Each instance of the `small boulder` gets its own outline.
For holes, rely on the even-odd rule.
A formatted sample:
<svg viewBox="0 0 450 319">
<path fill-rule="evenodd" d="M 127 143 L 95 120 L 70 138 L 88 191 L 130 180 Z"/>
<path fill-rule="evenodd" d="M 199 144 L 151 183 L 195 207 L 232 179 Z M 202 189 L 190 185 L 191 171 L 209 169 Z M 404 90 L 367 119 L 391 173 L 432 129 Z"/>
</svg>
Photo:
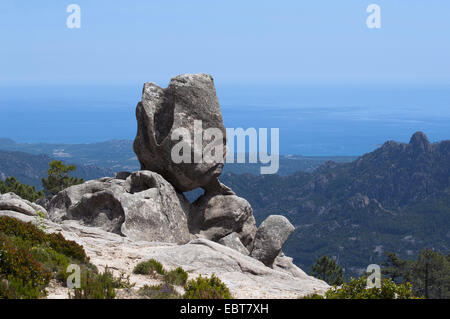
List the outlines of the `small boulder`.
<svg viewBox="0 0 450 319">
<path fill-rule="evenodd" d="M 220 239 L 218 242 L 223 245 L 233 249 L 245 255 L 249 255 L 249 251 L 248 250 L 242 243 L 237 233 L 234 232 Z"/>
<path fill-rule="evenodd" d="M 251 256 L 259 260 L 269 267 L 271 267 L 275 259 L 279 254 L 285 242 L 295 229 L 295 228 L 286 217 L 279 215 L 271 215 L 264 220 L 258 228 L 256 234 L 251 252 Z"/>
<path fill-rule="evenodd" d="M 207 192 L 196 200 L 192 205 L 191 211 L 188 220 L 189 228 L 191 233 L 200 235 L 204 238 L 217 242 L 222 238 L 234 232 L 238 235 L 240 240 L 244 246 L 249 247 L 252 242 L 256 232 L 256 224 L 250 204 L 243 198 L 233 195 L 226 195 L 212 194 Z"/>
</svg>

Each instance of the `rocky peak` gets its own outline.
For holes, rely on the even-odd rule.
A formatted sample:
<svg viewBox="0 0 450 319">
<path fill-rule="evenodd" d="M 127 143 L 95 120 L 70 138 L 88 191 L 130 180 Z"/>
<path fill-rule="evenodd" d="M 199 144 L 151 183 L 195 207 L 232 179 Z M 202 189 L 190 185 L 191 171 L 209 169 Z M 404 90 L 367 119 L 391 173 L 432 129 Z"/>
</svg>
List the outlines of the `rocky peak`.
<svg viewBox="0 0 450 319">
<path fill-rule="evenodd" d="M 424 133 L 419 131 L 419 132 L 414 133 L 410 140 L 409 144 L 412 148 L 414 152 L 430 152 L 431 150 L 431 145 L 427 137 Z"/>
</svg>

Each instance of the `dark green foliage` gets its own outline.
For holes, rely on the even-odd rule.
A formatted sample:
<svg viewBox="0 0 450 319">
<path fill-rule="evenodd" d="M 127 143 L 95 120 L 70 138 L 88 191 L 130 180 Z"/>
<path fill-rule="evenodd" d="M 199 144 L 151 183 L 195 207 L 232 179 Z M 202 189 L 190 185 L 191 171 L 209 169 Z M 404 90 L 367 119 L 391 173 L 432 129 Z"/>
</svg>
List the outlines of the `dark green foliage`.
<svg viewBox="0 0 450 319">
<path fill-rule="evenodd" d="M 69 176 L 69 173 L 74 171 L 77 168 L 73 165 L 66 166 L 60 161 L 55 160 L 49 163 L 50 168 L 48 170 L 48 177 L 42 179 L 42 184 L 46 193 L 49 195 L 56 195 L 57 193 L 70 186 L 80 184 L 84 182 L 84 180 Z"/>
<path fill-rule="evenodd" d="M 165 278 L 166 281 L 174 285 L 183 286 L 187 283 L 188 275 L 186 271 L 185 271 L 180 267 L 176 268 L 176 269 L 166 273 Z"/>
<path fill-rule="evenodd" d="M 47 239 L 47 234 L 35 226 L 31 223 L 26 223 L 11 217 L 5 216 L 0 216 L 0 232 L 8 236 L 12 236 L 20 238 L 25 241 L 29 242 L 31 246 L 32 245 L 36 245 L 44 243 Z"/>
<path fill-rule="evenodd" d="M 3 291 L 0 291 L 0 298 L 37 298 L 45 295 L 44 290 L 51 278 L 51 274 L 45 270 L 38 261 L 34 259 L 29 249 L 17 245 L 4 234 L 0 233 L 0 280 L 6 280 L 4 286 Z"/>
<path fill-rule="evenodd" d="M 415 294 L 424 296 L 431 299 L 450 299 L 450 264 L 449 257 L 430 249 L 424 249 L 420 254 L 416 260 L 403 260 L 393 253 L 387 253 L 387 262 L 384 263 L 382 271 L 384 275 L 390 277 L 397 282 L 402 283 L 407 282 L 411 283 Z"/>
<path fill-rule="evenodd" d="M 182 297 L 181 296 L 175 289 L 172 285 L 166 282 L 167 283 L 159 284 L 161 285 L 150 286 L 146 285 L 139 290 L 139 294 L 147 298 L 152 299 L 179 299 Z"/>
<path fill-rule="evenodd" d="M 284 253 L 294 258 L 294 263 L 303 269 L 309 269 L 320 256 L 339 256 L 339 263 L 345 270 L 346 277 L 360 275 L 359 270 L 366 268 L 369 263 L 382 264 L 385 251 L 396 252 L 400 258 L 408 258 L 417 257 L 423 248 L 432 247 L 447 253 L 450 242 L 448 231 L 450 220 L 450 140 L 427 145 L 424 140 L 425 150 L 418 148 L 416 143 L 409 144 L 390 142 L 350 163 L 326 163 L 312 173 L 298 172 L 289 176 L 267 175 L 263 176 L 222 174 L 220 178 L 222 182 L 232 188 L 237 195 L 247 199 L 252 207 L 258 224 L 275 211 L 282 212 L 293 224 L 298 226 L 283 248 Z"/>
<path fill-rule="evenodd" d="M 116 295 L 115 289 L 122 288 L 127 288 L 131 287 L 130 283 L 128 278 L 124 280 L 123 276 L 119 277 L 115 277 L 111 271 L 107 267 L 103 273 L 98 273 L 94 271 L 88 270 L 82 271 L 81 276 L 81 288 L 74 288 L 73 295 L 71 293 L 70 298 L 73 299 L 114 299 Z"/>
<path fill-rule="evenodd" d="M 9 177 L 4 181 L 0 181 L 0 194 L 9 193 L 7 192 L 12 192 L 24 199 L 33 202 L 39 199 L 44 197 L 44 191 L 39 191 L 37 192 L 33 186 L 23 184 L 18 181 L 13 177 Z"/>
<path fill-rule="evenodd" d="M 147 261 L 141 262 L 137 265 L 136 266 L 133 271 L 135 274 L 139 274 L 156 276 L 157 274 L 165 276 L 164 275 L 166 274 L 166 270 L 164 268 L 161 263 L 153 259 L 151 259 Z"/>
<path fill-rule="evenodd" d="M 418 299 L 414 295 L 411 284 L 407 283 L 398 285 L 389 279 L 384 279 L 381 284 L 381 288 L 367 288 L 367 277 L 361 277 L 357 279 L 352 278 L 349 283 L 345 283 L 341 286 L 336 286 L 328 290 L 325 294 L 325 299 Z"/>
<path fill-rule="evenodd" d="M 338 265 L 334 260 L 327 256 L 323 256 L 318 259 L 314 265 L 312 266 L 312 270 L 311 274 L 315 277 L 323 280 L 330 285 L 341 285 L 344 281 L 344 273 L 343 268 Z"/>
<path fill-rule="evenodd" d="M 87 270 L 91 270 L 93 267 L 87 263 L 88 259 L 82 247 L 72 241 L 68 241 L 60 234 L 47 234 L 32 224 L 23 222 L 13 218 L 1 215 L 0 220 L 0 298 L 37 298 L 45 296 L 45 289 L 48 284 L 50 279 L 53 278 L 65 283 L 68 276 L 66 270 L 68 265 L 74 263 L 78 264 Z"/>
<path fill-rule="evenodd" d="M 75 242 L 66 240 L 60 233 L 47 234 L 31 223 L 24 223 L 14 218 L 3 216 L 0 219 L 0 233 L 4 233 L 5 235 L 18 237 L 25 241 L 29 242 L 33 246 L 45 244 L 58 252 L 74 259 L 82 263 L 89 261 L 83 248 Z"/>
<path fill-rule="evenodd" d="M 184 299 L 232 299 L 231 293 L 225 284 L 217 277 L 213 274 L 210 278 L 200 276 L 195 279 L 188 281 L 185 288 L 185 293 L 183 296 Z"/>
<path fill-rule="evenodd" d="M 82 263 L 86 263 L 89 259 L 86 254 L 82 246 L 73 241 L 65 240 L 61 233 L 53 233 L 48 235 L 47 234 L 48 241 L 51 248 L 58 252 L 74 259 Z"/>
<path fill-rule="evenodd" d="M 187 272 L 180 267 L 168 272 L 169 271 L 165 270 L 162 264 L 154 259 L 150 259 L 150 260 L 138 263 L 135 267 L 133 271 L 136 274 L 150 275 L 154 277 L 159 277 L 163 279 L 168 284 L 181 286 L 185 286 L 188 276 Z"/>
</svg>

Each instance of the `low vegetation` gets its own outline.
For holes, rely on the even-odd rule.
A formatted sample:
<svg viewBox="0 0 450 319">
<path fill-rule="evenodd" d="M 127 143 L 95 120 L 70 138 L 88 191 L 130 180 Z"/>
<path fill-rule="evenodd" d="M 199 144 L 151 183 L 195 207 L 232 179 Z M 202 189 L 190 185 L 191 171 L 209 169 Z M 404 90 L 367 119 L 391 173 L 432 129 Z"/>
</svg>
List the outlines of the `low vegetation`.
<svg viewBox="0 0 450 319">
<path fill-rule="evenodd" d="M 340 286 L 335 286 L 329 289 L 324 296 L 316 294 L 309 295 L 303 298 L 305 299 L 419 299 L 413 293 L 411 284 L 397 284 L 389 279 L 384 279 L 381 284 L 381 288 L 367 288 L 367 277 L 363 276 L 357 279 L 353 278 L 347 283 L 345 283 Z"/>
<path fill-rule="evenodd" d="M 146 298 L 153 299 L 181 299 L 182 296 L 175 290 L 174 286 L 166 282 L 159 285 L 154 285 L 152 286 L 146 285 L 139 290 L 139 294 L 144 297 Z"/>
<path fill-rule="evenodd" d="M 81 288 L 75 288 L 70 297 L 84 299 L 106 299 L 115 297 L 114 289 L 131 287 L 128 279 L 123 276 L 115 277 L 107 268 L 103 273 L 99 273 L 95 266 L 89 263 L 89 259 L 82 247 L 73 241 L 66 240 L 60 233 L 47 234 L 31 223 L 26 223 L 7 216 L 0 216 L 0 298 L 13 299 L 33 299 L 45 297 L 47 293 L 46 289 L 49 283 L 53 279 L 65 286 L 70 273 L 66 272 L 70 264 L 79 265 L 81 272 Z"/>
<path fill-rule="evenodd" d="M 2 283 L 0 291 L 0 298 L 37 298 L 44 297 L 46 293 L 45 289 L 51 279 L 55 279 L 64 282 L 68 275 L 66 272 L 67 266 L 72 263 L 84 265 L 91 267 L 88 263 L 88 259 L 82 247 L 74 242 L 66 240 L 61 234 L 47 234 L 31 223 L 25 223 L 11 217 L 3 216 L 0 219 L 0 280 Z"/>
<path fill-rule="evenodd" d="M 130 288 L 134 285 L 130 284 L 129 277 L 124 278 L 124 274 L 116 278 L 111 271 L 107 267 L 103 273 L 99 273 L 87 270 L 83 271 L 81 277 L 81 287 L 73 289 L 73 294 L 68 295 L 72 299 L 114 299 L 116 295 L 116 289 L 125 288 Z"/>
<path fill-rule="evenodd" d="M 232 299 L 231 293 L 225 284 L 217 277 L 213 274 L 210 278 L 206 277 L 202 277 L 201 274 L 198 278 L 188 281 L 185 287 L 185 293 L 183 296 L 184 299 Z"/>
<path fill-rule="evenodd" d="M 133 272 L 137 274 L 149 275 L 155 278 L 163 280 L 163 284 L 151 286 L 147 285 L 139 290 L 139 294 L 147 298 L 156 299 L 176 299 L 180 298 L 189 299 L 232 299 L 231 294 L 227 286 L 214 275 L 209 278 L 200 276 L 193 280 L 187 281 L 188 275 L 186 271 L 179 267 L 171 271 L 165 270 L 162 264 L 154 259 L 150 259 L 150 260 L 142 262 L 136 265 Z M 174 287 L 175 286 L 180 286 L 184 287 L 185 292 L 183 296 L 178 293 Z"/>
<path fill-rule="evenodd" d="M 150 260 L 142 262 L 136 265 L 136 266 L 133 271 L 135 274 L 150 275 L 154 277 L 158 275 L 164 276 L 166 275 L 166 271 L 161 263 L 157 261 L 154 259 L 150 259 Z"/>
</svg>

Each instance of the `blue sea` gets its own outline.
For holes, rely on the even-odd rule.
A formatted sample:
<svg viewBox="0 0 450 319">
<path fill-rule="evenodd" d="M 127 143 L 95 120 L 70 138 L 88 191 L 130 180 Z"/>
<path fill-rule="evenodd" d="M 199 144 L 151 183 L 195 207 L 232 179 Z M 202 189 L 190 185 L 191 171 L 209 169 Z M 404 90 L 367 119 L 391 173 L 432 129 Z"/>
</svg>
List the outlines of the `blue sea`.
<svg viewBox="0 0 450 319">
<path fill-rule="evenodd" d="M 217 90 L 226 128 L 280 128 L 280 153 L 303 155 L 360 155 L 374 149 L 387 140 L 407 142 L 415 131 L 424 131 L 432 142 L 450 138 L 450 88 L 437 86 L 423 87 L 343 86 L 330 86 L 236 85 L 218 85 Z M 135 107 L 140 98 L 142 88 L 139 84 L 107 87 L 69 87 L 53 86 L 31 87 L 0 87 L 0 137 L 10 138 L 18 142 L 89 143 L 115 139 L 134 139 L 136 132 Z"/>
</svg>

